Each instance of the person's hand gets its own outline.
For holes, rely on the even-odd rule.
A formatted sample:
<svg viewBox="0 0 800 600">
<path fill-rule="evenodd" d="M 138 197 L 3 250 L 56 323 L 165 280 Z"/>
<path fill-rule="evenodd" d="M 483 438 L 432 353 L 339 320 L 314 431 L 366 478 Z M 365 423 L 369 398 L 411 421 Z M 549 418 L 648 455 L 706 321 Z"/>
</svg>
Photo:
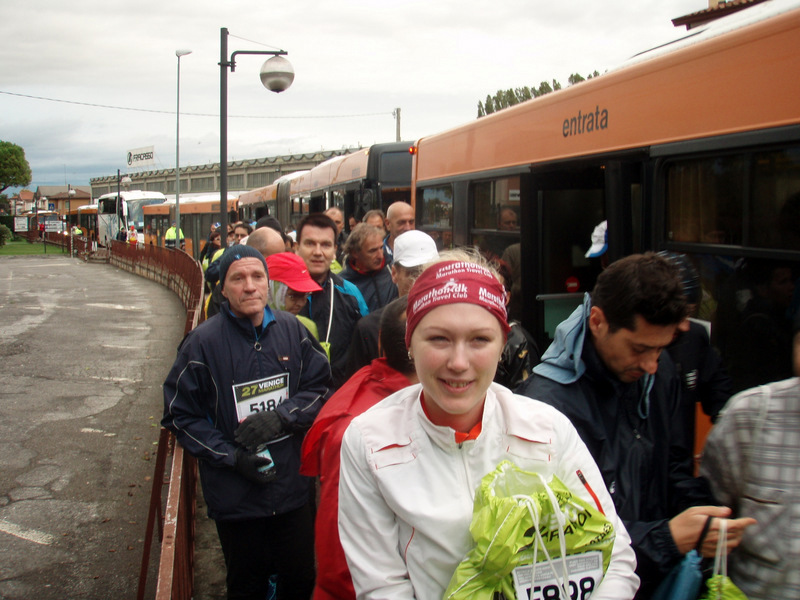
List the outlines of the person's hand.
<svg viewBox="0 0 800 600">
<path fill-rule="evenodd" d="M 246 447 L 251 450 L 280 436 L 284 433 L 283 425 L 277 412 L 273 411 L 263 411 L 251 415 L 244 420 L 239 426 L 234 433 L 236 442 Z"/>
<path fill-rule="evenodd" d="M 252 482 L 262 485 L 272 482 L 276 479 L 277 473 L 275 467 L 259 472 L 259 468 L 268 467 L 273 464 L 271 460 L 267 458 L 247 451 L 243 448 L 237 448 L 235 452 L 235 470 L 241 475 Z"/>
<path fill-rule="evenodd" d="M 699 552 L 702 556 L 709 557 L 715 556 L 717 544 L 719 539 L 719 519 L 727 518 L 727 538 L 729 551 L 738 546 L 741 541 L 744 530 L 749 526 L 756 523 L 755 519 L 744 517 L 736 519 L 728 519 L 731 513 L 731 509 L 727 507 L 709 506 L 696 506 L 686 510 L 669 521 L 670 532 L 677 547 L 683 555 L 700 544 Z M 712 517 L 704 536 L 700 539 L 709 517 Z"/>
</svg>

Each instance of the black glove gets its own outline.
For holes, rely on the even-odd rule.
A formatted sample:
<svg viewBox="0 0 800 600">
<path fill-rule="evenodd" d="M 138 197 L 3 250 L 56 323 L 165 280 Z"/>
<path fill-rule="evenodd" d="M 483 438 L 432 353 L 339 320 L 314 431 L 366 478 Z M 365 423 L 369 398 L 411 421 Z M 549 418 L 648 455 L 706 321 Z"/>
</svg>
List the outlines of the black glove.
<svg viewBox="0 0 800 600">
<path fill-rule="evenodd" d="M 284 430 L 282 422 L 277 412 L 273 411 L 262 411 L 249 416 L 241 423 L 234 433 L 235 435 L 235 441 L 251 450 L 284 434 Z"/>
<path fill-rule="evenodd" d="M 243 448 L 236 448 L 235 453 L 235 470 L 241 475 L 252 482 L 263 485 L 273 481 L 277 478 L 277 473 L 272 461 L 268 458 L 249 452 Z M 273 467 L 260 472 L 260 468 L 268 467 Z"/>
</svg>

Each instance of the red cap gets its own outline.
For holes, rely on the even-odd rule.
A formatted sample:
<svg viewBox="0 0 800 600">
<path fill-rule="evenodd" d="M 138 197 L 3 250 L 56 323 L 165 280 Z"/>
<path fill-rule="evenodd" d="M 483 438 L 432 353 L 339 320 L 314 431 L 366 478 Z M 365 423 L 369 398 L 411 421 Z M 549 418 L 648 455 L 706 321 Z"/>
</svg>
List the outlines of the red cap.
<svg viewBox="0 0 800 600">
<path fill-rule="evenodd" d="M 265 257 L 268 268 L 268 276 L 270 280 L 278 281 L 285 284 L 292 290 L 300 292 L 309 293 L 323 290 L 310 276 L 307 268 L 302 258 L 295 254 L 290 252 L 282 252 Z"/>
</svg>

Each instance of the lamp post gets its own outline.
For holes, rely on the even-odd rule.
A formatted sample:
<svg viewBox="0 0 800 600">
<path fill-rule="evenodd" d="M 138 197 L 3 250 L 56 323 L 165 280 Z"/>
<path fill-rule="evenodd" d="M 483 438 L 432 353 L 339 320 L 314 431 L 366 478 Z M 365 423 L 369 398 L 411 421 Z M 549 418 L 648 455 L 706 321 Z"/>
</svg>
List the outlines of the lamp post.
<svg viewBox="0 0 800 600">
<path fill-rule="evenodd" d="M 234 51 L 228 60 L 228 28 L 221 28 L 220 55 L 220 201 L 220 223 L 221 235 L 227 236 L 227 93 L 227 69 L 230 68 L 231 72 L 235 72 L 235 58 L 237 54 L 268 55 L 273 57 L 264 62 L 261 68 L 260 75 L 262 84 L 270 91 L 279 93 L 289 88 L 294 80 L 294 71 L 290 62 L 284 58 L 287 52 L 282 50 L 272 51 Z"/>
<path fill-rule="evenodd" d="M 179 141 L 180 123 L 180 61 L 181 57 L 192 53 L 192 50 L 186 49 L 179 49 L 174 52 L 177 58 L 177 91 L 176 95 L 177 99 L 176 108 L 176 181 L 175 185 L 176 205 L 176 209 L 177 237 L 178 247 L 180 247 L 181 228 L 180 207 L 180 170 L 179 149 L 180 145 Z"/>
<path fill-rule="evenodd" d="M 72 198 L 76 195 L 76 190 L 72 189 L 70 184 L 68 184 L 67 201 L 67 223 L 69 228 L 70 250 L 70 258 L 74 257 L 73 256 L 73 231 L 74 227 L 69 223 L 71 207 L 71 202 Z"/>
</svg>

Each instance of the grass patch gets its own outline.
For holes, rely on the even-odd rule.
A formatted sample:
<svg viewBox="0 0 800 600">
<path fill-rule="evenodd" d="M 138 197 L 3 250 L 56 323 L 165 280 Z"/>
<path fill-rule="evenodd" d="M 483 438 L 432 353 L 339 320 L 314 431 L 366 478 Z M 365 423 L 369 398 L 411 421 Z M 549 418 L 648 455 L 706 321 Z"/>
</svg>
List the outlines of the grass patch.
<svg viewBox="0 0 800 600">
<path fill-rule="evenodd" d="M 62 249 L 48 243 L 45 253 L 45 246 L 42 242 L 30 243 L 24 239 L 20 239 L 15 241 L 11 241 L 0 247 L 0 257 L 5 256 L 18 256 L 52 254 L 62 254 Z"/>
</svg>

